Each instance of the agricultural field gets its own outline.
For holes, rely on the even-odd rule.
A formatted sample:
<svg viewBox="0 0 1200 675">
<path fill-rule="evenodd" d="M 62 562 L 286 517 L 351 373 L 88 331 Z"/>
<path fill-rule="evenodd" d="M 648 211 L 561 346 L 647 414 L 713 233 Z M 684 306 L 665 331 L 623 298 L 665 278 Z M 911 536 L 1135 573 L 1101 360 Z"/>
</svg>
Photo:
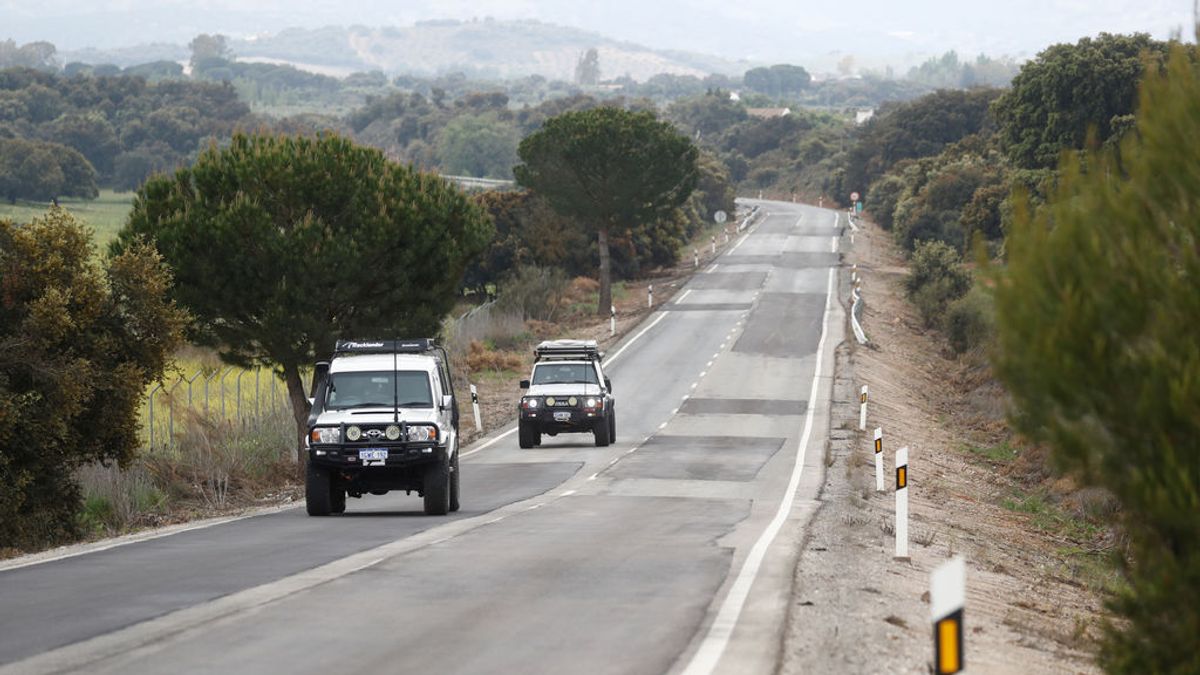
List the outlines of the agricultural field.
<svg viewBox="0 0 1200 675">
<path fill-rule="evenodd" d="M 131 208 L 134 192 L 116 192 L 104 188 L 97 199 L 89 200 L 70 198 L 59 199 L 60 205 L 82 220 L 92 229 L 95 242 L 102 247 L 115 238 L 116 234 L 124 224 Z M 18 200 L 14 205 L 0 199 L 0 218 L 10 218 L 17 222 L 26 222 L 43 213 L 51 206 L 47 203 Z"/>
</svg>

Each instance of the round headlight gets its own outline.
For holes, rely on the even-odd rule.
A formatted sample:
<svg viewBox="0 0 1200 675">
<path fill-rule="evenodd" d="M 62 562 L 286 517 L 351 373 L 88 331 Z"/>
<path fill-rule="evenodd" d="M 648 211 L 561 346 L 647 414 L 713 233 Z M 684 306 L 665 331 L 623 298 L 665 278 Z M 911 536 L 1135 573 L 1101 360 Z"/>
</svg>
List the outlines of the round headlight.
<svg viewBox="0 0 1200 675">
<path fill-rule="evenodd" d="M 352 441 L 357 441 L 361 439 L 362 433 L 361 429 L 357 426 L 351 426 L 346 428 L 346 436 L 347 440 Z"/>
<path fill-rule="evenodd" d="M 573 406 L 577 405 L 578 401 L 578 399 L 574 397 L 570 397 L 568 400 L 568 405 Z"/>
<path fill-rule="evenodd" d="M 436 441 L 437 437 L 437 431 L 436 427 L 421 425 L 408 426 L 408 442 L 421 442 Z"/>
<path fill-rule="evenodd" d="M 546 405 L 551 406 L 555 405 L 555 399 L 552 397 L 548 397 L 546 400 Z"/>
<path fill-rule="evenodd" d="M 597 400 L 594 398 L 588 398 L 585 402 L 585 406 L 589 408 L 593 408 L 597 406 Z"/>
<path fill-rule="evenodd" d="M 538 400 L 531 398 L 525 400 L 526 407 L 531 408 L 538 408 Z"/>
<path fill-rule="evenodd" d="M 389 425 L 385 431 L 385 435 L 388 440 L 394 441 L 399 439 L 401 435 L 401 428 L 397 425 Z"/>
</svg>

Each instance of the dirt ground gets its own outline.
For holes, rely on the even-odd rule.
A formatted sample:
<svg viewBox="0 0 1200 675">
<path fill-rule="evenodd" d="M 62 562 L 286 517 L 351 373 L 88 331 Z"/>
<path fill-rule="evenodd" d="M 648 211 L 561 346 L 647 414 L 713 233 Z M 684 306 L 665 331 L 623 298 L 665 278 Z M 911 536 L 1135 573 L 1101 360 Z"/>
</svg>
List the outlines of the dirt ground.
<svg viewBox="0 0 1200 675">
<path fill-rule="evenodd" d="M 847 343 L 840 348 L 822 503 L 797 567 L 791 611 L 780 669 L 784 673 L 931 673 L 933 645 L 928 592 L 930 571 L 956 554 L 966 558 L 965 663 L 971 673 L 1097 673 L 1090 651 L 1102 610 L 1102 597 L 1068 552 L 1079 543 L 1034 524 L 1035 515 L 1012 508 L 1012 497 L 1020 488 L 1009 459 L 982 456 L 965 449 L 995 442 L 1003 428 L 1004 402 L 995 388 L 979 387 L 976 369 L 946 355 L 941 338 L 925 329 L 903 294 L 904 262 L 886 233 L 864 222 L 845 264 L 857 264 L 866 309 L 862 322 L 871 344 Z M 894 561 L 894 451 L 909 446 L 910 562 Z M 875 426 L 884 431 L 885 491 L 876 493 L 872 441 Z M 868 432 L 858 431 L 858 392 L 863 383 L 869 386 Z M 842 298 L 849 298 L 849 271 L 843 275 Z"/>
</svg>

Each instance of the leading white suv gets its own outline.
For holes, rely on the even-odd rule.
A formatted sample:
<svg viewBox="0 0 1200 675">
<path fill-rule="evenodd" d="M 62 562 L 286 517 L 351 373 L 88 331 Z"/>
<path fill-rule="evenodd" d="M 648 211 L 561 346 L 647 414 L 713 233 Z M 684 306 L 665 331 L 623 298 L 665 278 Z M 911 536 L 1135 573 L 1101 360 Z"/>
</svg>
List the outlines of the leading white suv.
<svg viewBox="0 0 1200 675">
<path fill-rule="evenodd" d="M 393 489 L 423 495 L 425 514 L 442 515 L 459 509 L 458 417 L 447 354 L 430 339 L 412 340 L 338 341 L 331 362 L 317 364 L 306 442 L 308 464 L 305 496 L 308 515 L 322 516 L 345 511 L 347 496 L 382 495 Z"/>
</svg>

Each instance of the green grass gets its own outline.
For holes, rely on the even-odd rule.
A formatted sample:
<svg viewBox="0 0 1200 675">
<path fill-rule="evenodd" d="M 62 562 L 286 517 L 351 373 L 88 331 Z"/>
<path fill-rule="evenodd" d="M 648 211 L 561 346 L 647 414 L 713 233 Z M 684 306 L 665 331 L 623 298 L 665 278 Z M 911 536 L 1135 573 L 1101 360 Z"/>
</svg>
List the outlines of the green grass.
<svg viewBox="0 0 1200 675">
<path fill-rule="evenodd" d="M 999 444 L 991 446 L 976 446 L 963 444 L 962 448 L 966 451 L 975 455 L 997 463 L 1006 463 L 1014 459 L 1018 454 L 1016 449 L 1011 446 L 1008 442 L 1003 442 Z"/>
<path fill-rule="evenodd" d="M 98 199 L 90 200 L 64 198 L 59 200 L 61 206 L 77 217 L 93 230 L 93 238 L 97 245 L 102 248 L 112 240 L 123 225 L 131 209 L 134 192 L 115 192 L 107 189 L 101 191 Z M 6 201 L 0 199 L 0 218 L 10 218 L 16 222 L 25 223 L 46 212 L 49 207 L 49 203 L 19 201 L 15 204 L 10 204 Z"/>
<path fill-rule="evenodd" d="M 1011 511 L 1029 514 L 1031 522 L 1038 530 L 1079 542 L 1093 541 L 1100 533 L 1102 528 L 1086 519 L 1074 517 L 1049 500 L 1043 491 L 1025 492 L 1019 489 L 1013 491 L 1013 496 L 1002 501 L 1002 506 Z"/>
</svg>

